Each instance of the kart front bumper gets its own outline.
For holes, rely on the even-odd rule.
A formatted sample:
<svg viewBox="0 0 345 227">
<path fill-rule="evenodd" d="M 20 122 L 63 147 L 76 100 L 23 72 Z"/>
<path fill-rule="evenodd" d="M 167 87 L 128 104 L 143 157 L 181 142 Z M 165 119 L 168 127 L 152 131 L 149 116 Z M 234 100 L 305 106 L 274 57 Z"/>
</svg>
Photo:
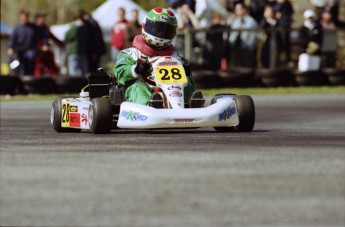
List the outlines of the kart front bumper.
<svg viewBox="0 0 345 227">
<path fill-rule="evenodd" d="M 167 109 L 156 109 L 151 107 L 129 102 L 122 103 L 121 106 L 117 125 L 119 128 L 138 129 L 148 129 L 171 128 L 183 128 L 206 127 L 230 127 L 239 125 L 239 120 L 236 105 L 232 98 L 229 97 L 218 99 L 216 103 L 204 108 L 195 108 L 191 109 L 189 108 Z"/>
</svg>

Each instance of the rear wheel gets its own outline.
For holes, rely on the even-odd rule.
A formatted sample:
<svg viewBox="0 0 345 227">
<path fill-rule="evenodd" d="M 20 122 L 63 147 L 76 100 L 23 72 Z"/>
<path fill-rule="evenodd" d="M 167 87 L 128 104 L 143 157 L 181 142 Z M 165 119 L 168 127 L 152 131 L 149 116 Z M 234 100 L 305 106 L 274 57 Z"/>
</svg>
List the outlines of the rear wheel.
<svg viewBox="0 0 345 227">
<path fill-rule="evenodd" d="M 108 134 L 111 132 L 112 124 L 112 110 L 111 105 L 109 100 L 105 98 L 95 98 L 91 101 L 92 103 L 89 109 L 89 117 L 88 115 L 90 128 L 93 134 Z"/>
<path fill-rule="evenodd" d="M 222 132 L 249 132 L 253 130 L 255 122 L 255 108 L 254 103 L 251 97 L 247 95 L 237 95 L 233 97 L 233 98 L 235 102 L 238 114 L 239 119 L 239 123 L 237 126 L 231 127 L 215 127 L 216 130 Z M 211 103 L 211 104 L 215 103 L 217 99 L 215 95 Z"/>
<path fill-rule="evenodd" d="M 53 101 L 51 109 L 51 124 L 52 124 L 55 131 L 58 132 L 79 132 L 82 130 L 78 129 L 70 128 L 65 128 L 61 127 L 62 115 L 62 101 L 63 97 L 59 97 Z"/>
</svg>

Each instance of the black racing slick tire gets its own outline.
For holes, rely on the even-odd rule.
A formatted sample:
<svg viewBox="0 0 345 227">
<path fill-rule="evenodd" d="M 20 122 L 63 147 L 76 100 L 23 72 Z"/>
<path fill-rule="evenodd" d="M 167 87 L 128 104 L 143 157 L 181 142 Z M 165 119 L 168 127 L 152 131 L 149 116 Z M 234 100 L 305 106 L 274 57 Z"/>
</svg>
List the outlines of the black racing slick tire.
<svg viewBox="0 0 345 227">
<path fill-rule="evenodd" d="M 234 68 L 226 70 L 222 70 L 218 71 L 219 76 L 222 83 L 226 87 L 252 87 L 257 85 L 257 83 L 255 77 L 255 73 L 253 69 L 249 68 L 237 67 L 239 68 Z"/>
<path fill-rule="evenodd" d="M 247 95 L 237 95 L 232 99 L 234 99 L 236 106 L 238 114 L 239 119 L 239 123 L 237 126 L 231 127 L 215 127 L 216 130 L 220 132 L 249 132 L 253 130 L 255 122 L 255 108 L 254 103 L 251 97 Z"/>
<path fill-rule="evenodd" d="M 285 69 L 269 69 L 263 68 L 261 69 L 257 69 L 256 72 L 257 78 L 259 78 L 262 84 L 266 87 L 275 87 L 286 86 L 290 86 L 294 84 L 294 76 L 291 70 Z"/>
<path fill-rule="evenodd" d="M 323 70 L 327 76 L 328 78 L 329 84 L 335 86 L 340 86 L 345 85 L 345 69 L 335 68 L 327 68 Z"/>
<path fill-rule="evenodd" d="M 16 88 L 17 88 L 19 83 L 21 82 L 18 77 L 10 76 L 6 76 L 0 75 L 0 94 L 4 94 L 15 95 L 16 93 Z"/>
<path fill-rule="evenodd" d="M 295 79 L 296 83 L 300 86 L 315 86 L 326 85 L 327 83 L 327 76 L 323 71 L 319 70 L 313 70 L 311 71 L 295 71 Z"/>
<path fill-rule="evenodd" d="M 56 92 L 56 84 L 54 79 L 50 77 L 41 77 L 37 78 L 33 76 L 22 76 L 24 77 L 20 77 L 20 79 L 26 91 L 30 93 L 37 94 L 52 94 Z"/>
<path fill-rule="evenodd" d="M 105 98 L 96 98 L 92 99 L 92 103 L 89 109 L 89 122 L 92 133 L 97 134 L 108 134 L 111 132 L 112 126 L 112 110 L 111 105 L 109 99 Z"/>
<path fill-rule="evenodd" d="M 62 101 L 63 97 L 59 97 L 53 101 L 51 111 L 51 124 L 53 125 L 53 129 L 57 132 L 80 132 L 81 130 L 82 129 L 66 128 L 61 127 L 62 115 Z"/>
<path fill-rule="evenodd" d="M 234 101 L 235 101 L 238 112 L 239 118 L 239 125 L 238 125 L 234 127 L 235 131 L 240 132 L 249 132 L 253 130 L 255 123 L 255 108 L 253 100 L 250 96 L 246 95 L 240 95 L 234 97 Z"/>
</svg>

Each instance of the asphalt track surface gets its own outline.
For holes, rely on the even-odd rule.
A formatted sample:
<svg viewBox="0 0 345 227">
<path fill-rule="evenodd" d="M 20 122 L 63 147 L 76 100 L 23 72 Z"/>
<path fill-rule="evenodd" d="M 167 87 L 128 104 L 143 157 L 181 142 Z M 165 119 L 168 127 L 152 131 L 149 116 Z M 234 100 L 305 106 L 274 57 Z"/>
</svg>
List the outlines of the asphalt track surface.
<svg viewBox="0 0 345 227">
<path fill-rule="evenodd" d="M 88 132 L 59 134 L 54 132 L 49 124 L 50 102 L 1 102 L 0 202 L 0 225 L 51 226 L 345 226 L 345 94 L 321 95 L 254 96 L 257 119 L 253 133 L 216 133 L 212 128 L 192 130 L 154 131 L 115 131 L 109 135 L 94 135 Z"/>
</svg>

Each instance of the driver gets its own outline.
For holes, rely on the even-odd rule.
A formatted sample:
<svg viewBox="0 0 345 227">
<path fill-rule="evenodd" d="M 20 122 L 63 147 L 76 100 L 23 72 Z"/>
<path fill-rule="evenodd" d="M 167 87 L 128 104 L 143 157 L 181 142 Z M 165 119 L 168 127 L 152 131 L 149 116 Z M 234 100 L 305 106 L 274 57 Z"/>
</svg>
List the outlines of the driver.
<svg viewBox="0 0 345 227">
<path fill-rule="evenodd" d="M 176 34 L 177 24 L 177 20 L 173 12 L 167 9 L 161 8 L 155 8 L 147 13 L 147 14 L 142 25 L 142 35 L 135 36 L 132 45 L 133 47 L 122 50 L 119 54 L 114 69 L 115 76 L 120 84 L 124 85 L 126 89 L 125 96 L 125 100 L 131 102 L 151 106 L 155 108 L 163 108 L 163 100 L 160 94 L 155 92 L 152 93 L 143 78 L 151 75 L 152 69 L 150 62 L 151 59 L 158 56 L 173 56 L 182 62 L 186 72 L 188 83 L 184 90 L 185 98 L 185 106 L 192 108 L 199 108 L 203 107 L 203 95 L 199 90 L 195 90 L 195 84 L 191 77 L 191 71 L 185 59 L 179 56 L 172 45 L 172 41 Z"/>
</svg>

